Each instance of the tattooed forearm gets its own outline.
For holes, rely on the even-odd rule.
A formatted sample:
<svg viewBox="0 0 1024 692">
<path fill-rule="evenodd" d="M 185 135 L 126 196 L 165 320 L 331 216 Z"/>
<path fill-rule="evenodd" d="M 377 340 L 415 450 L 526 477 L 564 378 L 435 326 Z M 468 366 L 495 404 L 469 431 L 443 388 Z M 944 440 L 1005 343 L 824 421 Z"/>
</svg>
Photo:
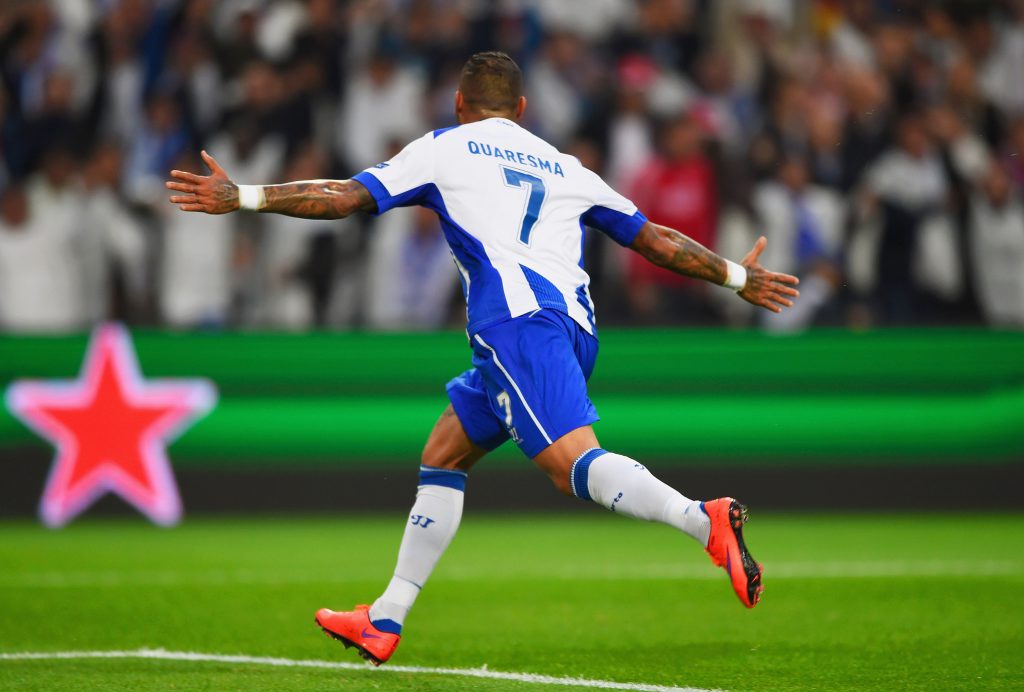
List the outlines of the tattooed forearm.
<svg viewBox="0 0 1024 692">
<path fill-rule="evenodd" d="M 653 263 L 683 275 L 703 279 L 723 286 L 728 278 L 729 266 L 725 260 L 699 243 L 672 229 L 646 222 L 630 247 Z M 740 263 L 745 270 L 745 281 L 737 293 L 742 300 L 777 313 L 792 306 L 799 293 L 795 287 L 800 281 L 794 276 L 768 271 L 758 263 L 758 259 L 768 240 L 762 235 Z"/>
<path fill-rule="evenodd" d="M 648 222 L 643 227 L 631 247 L 651 262 L 657 265 L 683 275 L 701 279 L 721 285 L 726 281 L 727 271 L 725 260 L 699 243 L 672 229 Z"/>
<path fill-rule="evenodd" d="M 175 192 L 169 200 L 183 211 L 222 214 L 245 208 L 311 219 L 336 219 L 345 217 L 356 211 L 376 212 L 376 202 L 365 186 L 354 180 L 311 180 L 264 186 L 237 186 L 211 155 L 202 150 L 201 155 L 211 172 L 206 176 L 173 169 L 164 187 Z"/>
<path fill-rule="evenodd" d="M 356 211 L 374 212 L 377 204 L 365 186 L 354 180 L 311 180 L 264 186 L 265 203 L 260 211 L 276 213 L 307 219 L 337 219 L 346 217 Z"/>
</svg>

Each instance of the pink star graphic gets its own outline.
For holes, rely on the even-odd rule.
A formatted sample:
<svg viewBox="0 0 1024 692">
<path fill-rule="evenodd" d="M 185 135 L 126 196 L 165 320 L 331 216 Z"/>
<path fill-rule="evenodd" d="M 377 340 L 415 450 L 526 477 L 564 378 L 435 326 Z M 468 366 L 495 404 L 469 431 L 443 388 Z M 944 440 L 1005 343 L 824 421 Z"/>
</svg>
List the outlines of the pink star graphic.
<svg viewBox="0 0 1024 692">
<path fill-rule="evenodd" d="M 52 527 L 63 526 L 107 492 L 114 492 L 157 524 L 172 525 L 181 519 L 182 507 L 177 487 L 166 453 L 166 446 L 190 424 L 215 406 L 216 390 L 208 380 L 143 380 L 128 331 L 119 325 L 109 324 L 95 328 L 78 381 L 18 381 L 9 386 L 6 396 L 8 410 L 56 447 L 56 454 L 40 504 L 41 521 Z"/>
</svg>

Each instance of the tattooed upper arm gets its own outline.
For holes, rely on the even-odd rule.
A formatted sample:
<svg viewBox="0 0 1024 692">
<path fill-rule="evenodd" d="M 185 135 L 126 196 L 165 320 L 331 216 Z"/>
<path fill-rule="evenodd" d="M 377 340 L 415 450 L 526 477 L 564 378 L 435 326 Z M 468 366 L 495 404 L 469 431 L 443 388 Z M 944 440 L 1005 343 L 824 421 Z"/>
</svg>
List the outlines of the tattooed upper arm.
<svg viewBox="0 0 1024 692">
<path fill-rule="evenodd" d="M 355 197 L 356 204 L 355 209 L 368 213 L 375 213 L 377 210 L 377 203 L 367 188 L 361 183 L 355 180 L 349 179 L 341 183 L 348 186 L 351 194 Z"/>
<path fill-rule="evenodd" d="M 374 212 L 377 208 L 376 202 L 366 187 L 356 180 L 321 180 L 299 181 L 277 185 L 264 186 L 265 204 L 261 211 L 276 213 L 302 218 L 319 219 L 337 219 L 346 217 L 356 211 Z"/>
<path fill-rule="evenodd" d="M 642 227 L 630 247 L 632 249 L 656 265 L 665 266 L 671 255 L 671 248 L 667 245 L 659 232 L 659 227 L 648 220 Z"/>
</svg>

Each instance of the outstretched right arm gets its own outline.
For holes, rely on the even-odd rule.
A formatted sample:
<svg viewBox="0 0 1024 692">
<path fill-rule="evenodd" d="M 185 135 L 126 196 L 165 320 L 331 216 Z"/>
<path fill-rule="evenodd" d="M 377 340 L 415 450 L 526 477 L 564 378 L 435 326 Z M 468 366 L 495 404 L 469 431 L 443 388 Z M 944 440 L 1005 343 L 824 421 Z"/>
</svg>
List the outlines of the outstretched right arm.
<svg viewBox="0 0 1024 692">
<path fill-rule="evenodd" d="M 705 280 L 720 285 L 726 285 L 730 279 L 729 262 L 697 242 L 677 231 L 648 221 L 642 227 L 630 247 L 655 265 L 663 267 L 682 275 Z M 768 271 L 759 262 L 759 257 L 768 242 L 762 235 L 756 242 L 753 248 L 740 263 L 745 271 L 745 281 L 734 287 L 740 297 L 752 304 L 777 313 L 793 305 L 793 300 L 800 295 L 795 286 L 800 282 L 796 276 Z"/>
<path fill-rule="evenodd" d="M 598 175 L 584 169 L 593 187 L 593 205 L 582 218 L 584 224 L 602 230 L 622 245 L 630 248 L 655 265 L 668 269 L 678 274 L 730 287 L 743 299 L 755 305 L 777 313 L 792 306 L 799 293 L 795 286 L 800 282 L 796 277 L 769 271 L 760 265 L 759 257 L 768 240 L 762 236 L 739 264 L 728 261 L 687 236 L 673 229 L 649 221 L 634 204 L 607 185 Z"/>
<path fill-rule="evenodd" d="M 365 186 L 354 180 L 309 180 L 262 186 L 243 186 L 243 194 L 252 196 L 244 208 L 308 219 L 341 219 L 357 211 L 375 212 L 378 206 Z M 182 211 L 222 214 L 239 210 L 243 206 L 240 189 L 212 157 L 204 151 L 200 153 L 212 173 L 204 176 L 177 170 L 171 171 L 172 180 L 165 182 L 167 188 L 178 193 L 170 196 L 170 202 L 178 205 Z"/>
</svg>

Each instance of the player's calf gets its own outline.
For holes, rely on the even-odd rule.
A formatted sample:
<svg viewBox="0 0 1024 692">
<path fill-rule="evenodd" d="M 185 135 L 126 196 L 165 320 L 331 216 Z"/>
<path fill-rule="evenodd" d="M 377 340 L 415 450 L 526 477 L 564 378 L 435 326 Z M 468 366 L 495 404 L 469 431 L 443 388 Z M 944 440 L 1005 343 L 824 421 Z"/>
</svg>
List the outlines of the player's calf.
<svg viewBox="0 0 1024 692">
<path fill-rule="evenodd" d="M 633 459 L 595 447 L 584 452 L 573 462 L 569 475 L 572 493 L 581 499 L 593 501 L 616 513 L 648 521 L 654 521 L 674 526 L 696 540 L 703 546 L 707 545 L 710 529 L 710 518 L 701 510 L 699 502 L 686 497 L 657 478 L 642 464 Z"/>
</svg>

